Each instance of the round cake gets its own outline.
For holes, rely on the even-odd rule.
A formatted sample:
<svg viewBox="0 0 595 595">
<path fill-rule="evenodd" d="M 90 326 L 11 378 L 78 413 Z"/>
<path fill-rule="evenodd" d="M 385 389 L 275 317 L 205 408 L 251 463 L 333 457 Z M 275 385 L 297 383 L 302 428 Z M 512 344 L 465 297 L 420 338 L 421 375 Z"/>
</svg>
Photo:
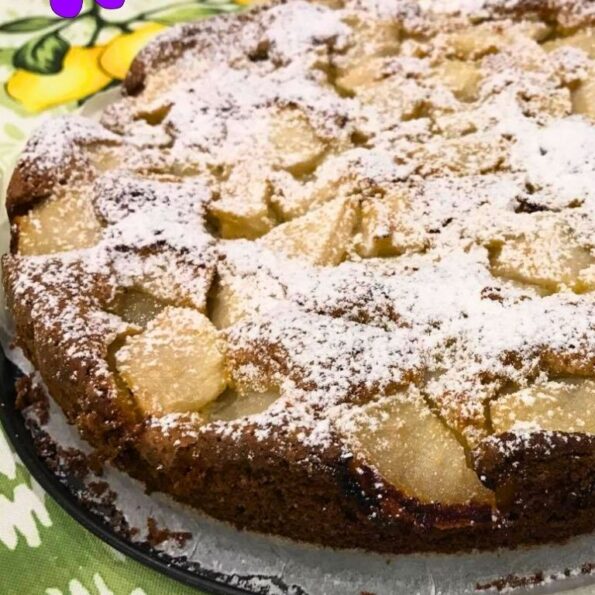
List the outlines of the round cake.
<svg viewBox="0 0 595 595">
<path fill-rule="evenodd" d="M 49 120 L 29 141 L 14 171 L 7 197 L 13 248 L 3 261 L 4 282 L 19 346 L 37 371 L 19 385 L 19 403 L 28 404 L 41 389 L 54 399 L 103 461 L 117 466 L 156 490 L 242 528 L 325 545 L 393 553 L 487 548 L 559 540 L 595 529 L 595 5 L 588 0 L 295 0 L 173 28 L 141 51 L 124 83 L 122 97 L 103 111 L 100 121 L 73 116 Z"/>
</svg>

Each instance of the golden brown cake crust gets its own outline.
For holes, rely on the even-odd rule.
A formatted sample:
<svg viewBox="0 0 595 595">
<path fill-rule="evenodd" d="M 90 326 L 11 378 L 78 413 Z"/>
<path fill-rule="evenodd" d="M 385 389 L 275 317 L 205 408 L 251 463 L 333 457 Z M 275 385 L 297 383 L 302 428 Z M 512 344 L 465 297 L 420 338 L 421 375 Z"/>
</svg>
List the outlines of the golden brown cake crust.
<svg viewBox="0 0 595 595">
<path fill-rule="evenodd" d="M 240 527 L 336 547 L 358 547 L 379 552 L 452 551 L 558 540 L 595 529 L 595 409 L 591 409 L 595 358 L 593 223 L 595 154 L 595 125 L 576 97 L 588 88 L 595 48 L 555 46 L 595 23 L 592 3 L 563 0 L 488 0 L 472 3 L 471 14 L 437 1 L 351 0 L 313 4 L 295 0 L 172 29 L 139 55 L 125 81 L 125 97 L 104 112 L 101 124 L 77 117 L 53 120 L 30 140 L 8 186 L 7 207 L 12 225 L 12 254 L 3 257 L 3 280 L 19 346 L 38 370 L 29 383 L 21 383 L 19 401 L 28 404 L 41 383 L 100 455 L 156 489 Z M 198 380 L 195 401 L 211 401 L 194 409 L 183 378 L 200 378 L 200 365 L 183 371 L 146 354 L 170 352 L 191 325 L 196 342 L 218 337 L 201 352 L 228 391 L 212 396 Z M 276 396 L 251 414 L 232 415 L 224 403 L 230 394 Z M 173 389 L 159 384 L 156 365 Z M 288 29 L 300 17 L 304 30 Z"/>
</svg>

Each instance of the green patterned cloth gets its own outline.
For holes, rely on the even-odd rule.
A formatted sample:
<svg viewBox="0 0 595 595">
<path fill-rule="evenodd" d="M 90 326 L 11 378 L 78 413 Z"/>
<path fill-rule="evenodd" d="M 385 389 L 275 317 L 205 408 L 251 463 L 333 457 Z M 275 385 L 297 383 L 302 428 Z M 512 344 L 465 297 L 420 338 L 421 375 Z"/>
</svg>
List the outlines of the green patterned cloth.
<svg viewBox="0 0 595 595">
<path fill-rule="evenodd" d="M 71 21 L 60 20 L 51 12 L 49 0 L 25 0 L 10 2 L 4 0 L 0 8 L 0 77 L 3 83 L 0 89 L 0 172 L 4 179 L 24 141 L 42 117 L 74 111 L 89 96 L 118 82 L 137 51 L 154 35 L 164 28 L 176 23 L 236 10 L 245 2 L 228 0 L 128 0 L 122 9 L 115 11 L 101 11 L 88 0 L 80 17 Z M 156 595 L 197 593 L 123 556 L 86 531 L 43 492 L 14 454 L 0 428 L 0 595 Z"/>
</svg>

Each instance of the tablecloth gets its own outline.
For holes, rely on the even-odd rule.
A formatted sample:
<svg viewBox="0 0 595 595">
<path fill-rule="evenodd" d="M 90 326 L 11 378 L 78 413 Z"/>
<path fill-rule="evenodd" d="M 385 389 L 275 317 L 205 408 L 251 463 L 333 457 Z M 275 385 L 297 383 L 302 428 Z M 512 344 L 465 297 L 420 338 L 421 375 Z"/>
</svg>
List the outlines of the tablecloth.
<svg viewBox="0 0 595 595">
<path fill-rule="evenodd" d="M 118 83 L 125 74 L 134 56 L 154 35 L 176 23 L 204 18 L 214 14 L 237 11 L 250 0 L 127 0 L 119 10 L 105 10 L 92 0 L 86 0 L 78 17 L 66 20 L 53 13 L 49 0 L 1 0 L 0 5 L 0 174 L 5 176 L 25 140 L 41 119 L 73 111 L 92 95 Z M 66 514 L 36 483 L 15 456 L 0 428 L 0 595 L 159 595 L 197 593 L 123 556 L 92 535 Z"/>
</svg>

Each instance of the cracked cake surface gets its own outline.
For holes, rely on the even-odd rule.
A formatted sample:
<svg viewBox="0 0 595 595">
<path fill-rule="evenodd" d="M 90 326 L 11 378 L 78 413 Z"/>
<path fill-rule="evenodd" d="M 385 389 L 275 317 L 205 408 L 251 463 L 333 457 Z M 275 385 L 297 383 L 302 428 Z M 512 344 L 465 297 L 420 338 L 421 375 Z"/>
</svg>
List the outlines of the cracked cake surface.
<svg viewBox="0 0 595 595">
<path fill-rule="evenodd" d="M 391 552 L 488 548 L 563 539 L 595 528 L 595 504 L 595 5 L 587 0 L 287 0 L 238 14 L 173 28 L 150 44 L 133 63 L 120 99 L 104 111 L 99 122 L 74 115 L 49 121 L 30 139 L 14 171 L 6 201 L 12 229 L 11 253 L 3 259 L 4 281 L 18 345 L 38 370 L 20 390 L 43 385 L 100 455 L 156 489 L 237 526 L 327 545 Z"/>
</svg>

